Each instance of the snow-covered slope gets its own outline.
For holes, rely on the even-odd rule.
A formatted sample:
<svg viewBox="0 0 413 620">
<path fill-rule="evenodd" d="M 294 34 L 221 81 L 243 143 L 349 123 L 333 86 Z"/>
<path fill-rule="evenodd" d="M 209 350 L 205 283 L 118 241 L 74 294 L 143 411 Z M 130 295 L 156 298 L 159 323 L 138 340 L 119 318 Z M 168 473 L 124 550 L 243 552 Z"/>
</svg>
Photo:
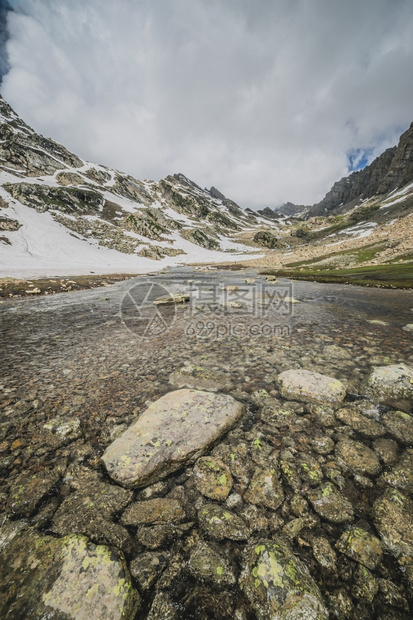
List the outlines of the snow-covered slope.
<svg viewBox="0 0 413 620">
<path fill-rule="evenodd" d="M 25 277 L 65 275 L 81 275 L 91 273 L 143 273 L 157 270 L 169 265 L 187 262 L 212 262 L 243 259 L 253 249 L 231 240 L 234 233 L 260 225 L 262 219 L 249 211 L 245 211 L 218 192 L 201 188 L 181 174 L 169 176 L 158 183 L 138 180 L 114 170 L 84 161 L 53 141 L 38 135 L 19 118 L 0 96 L 0 276 Z"/>
</svg>

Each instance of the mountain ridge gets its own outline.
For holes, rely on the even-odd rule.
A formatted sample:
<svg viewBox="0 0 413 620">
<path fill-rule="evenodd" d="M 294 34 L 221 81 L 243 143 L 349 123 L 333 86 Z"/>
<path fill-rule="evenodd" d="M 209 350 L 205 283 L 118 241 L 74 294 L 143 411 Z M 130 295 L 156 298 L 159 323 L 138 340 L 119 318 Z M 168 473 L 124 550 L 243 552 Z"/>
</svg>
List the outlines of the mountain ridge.
<svg viewBox="0 0 413 620">
<path fill-rule="evenodd" d="M 362 170 L 356 171 L 334 183 L 321 201 L 312 205 L 299 205 L 289 202 L 273 210 L 274 215 L 283 214 L 289 216 L 295 216 L 307 219 L 311 217 L 335 215 L 347 212 L 359 202 L 375 196 L 380 196 L 405 186 L 413 179 L 413 121 L 410 126 L 400 137 L 398 145 L 387 149 L 367 166 Z M 263 210 L 258 212 L 263 215 Z"/>
<path fill-rule="evenodd" d="M 119 171 L 85 161 L 56 142 L 38 134 L 24 122 L 0 95 L 0 258 L 10 265 L 14 258 L 30 270 L 30 265 L 39 262 L 52 264 L 55 259 L 52 251 L 44 253 L 39 239 L 33 238 L 36 225 L 41 236 L 42 222 L 52 239 L 44 240 L 44 246 L 50 246 L 54 238 L 72 247 L 71 254 L 85 252 L 89 257 L 85 264 L 93 264 L 92 254 L 98 255 L 98 264 L 105 253 L 104 270 L 114 272 L 120 269 L 145 271 L 153 269 L 155 261 L 165 264 L 169 262 L 208 261 L 224 260 L 229 254 L 240 255 L 253 250 L 231 240 L 231 233 L 260 223 L 260 216 L 245 210 L 215 189 L 203 189 L 180 172 L 159 181 L 142 181 Z M 67 266 L 72 262 L 75 272 L 82 268 L 79 254 L 79 264 L 75 265 L 66 255 Z M 119 254 L 130 259 L 121 260 Z"/>
</svg>

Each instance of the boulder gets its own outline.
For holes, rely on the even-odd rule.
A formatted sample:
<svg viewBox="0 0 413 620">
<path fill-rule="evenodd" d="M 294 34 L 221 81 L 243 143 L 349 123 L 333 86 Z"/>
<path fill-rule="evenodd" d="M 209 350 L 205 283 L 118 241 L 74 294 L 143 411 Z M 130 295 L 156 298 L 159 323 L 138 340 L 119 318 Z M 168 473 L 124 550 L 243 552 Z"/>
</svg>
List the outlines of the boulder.
<svg viewBox="0 0 413 620">
<path fill-rule="evenodd" d="M 353 521 L 354 517 L 353 509 L 351 504 L 338 490 L 330 481 L 307 493 L 307 496 L 315 511 L 323 518 L 333 523 L 343 523 Z"/>
<path fill-rule="evenodd" d="M 150 405 L 134 424 L 110 445 L 102 456 L 102 461 L 112 479 L 124 487 L 139 487 L 148 485 L 166 476 L 187 464 L 194 462 L 207 451 L 209 447 L 235 424 L 245 411 L 244 405 L 229 396 L 225 395 L 185 389 L 169 393 Z"/>
<path fill-rule="evenodd" d="M 384 544 L 388 551 L 397 557 L 400 555 L 413 555 L 413 502 L 399 491 L 392 488 L 387 488 L 383 495 L 377 499 L 373 506 L 373 517 L 375 525 Z"/>
<path fill-rule="evenodd" d="M 93 545 L 83 536 L 69 536 L 59 539 L 39 534 L 33 531 L 27 531 L 16 536 L 2 552 L 0 564 L 0 580 L 2 584 L 2 595 L 0 599 L 0 617 L 6 620 L 14 620 L 18 618 L 64 618 L 76 620 L 133 620 L 140 605 L 140 598 L 138 593 L 132 586 L 130 575 L 124 557 L 113 548 Z"/>
<path fill-rule="evenodd" d="M 201 508 L 198 514 L 199 522 L 203 530 L 205 530 L 210 537 L 216 540 L 228 539 L 238 541 L 243 541 L 248 539 L 249 533 L 247 526 L 241 517 L 226 509 L 215 504 L 207 504 Z"/>
<path fill-rule="evenodd" d="M 244 496 L 244 500 L 250 503 L 268 508 L 275 511 L 281 505 L 284 500 L 284 494 L 281 483 L 279 481 L 275 470 L 266 469 L 255 473 L 247 490 Z"/>
<path fill-rule="evenodd" d="M 375 475 L 380 471 L 380 462 L 377 454 L 363 443 L 351 440 L 344 439 L 336 444 L 335 451 L 336 456 L 342 460 L 353 473 Z"/>
<path fill-rule="evenodd" d="M 234 571 L 227 559 L 210 546 L 204 542 L 199 542 L 191 552 L 188 565 L 190 571 L 193 576 L 201 581 L 204 581 L 212 583 L 219 587 L 229 585 L 234 585 L 236 582 Z"/>
<path fill-rule="evenodd" d="M 136 502 L 130 505 L 125 511 L 122 516 L 121 521 L 124 525 L 131 526 L 135 526 L 149 524 L 172 523 L 182 521 L 185 517 L 185 513 L 181 506 L 179 501 L 175 499 L 161 498 L 156 498 L 149 500 L 140 502 Z"/>
<path fill-rule="evenodd" d="M 233 481 L 230 469 L 219 459 L 211 457 L 201 457 L 196 463 L 194 469 L 194 479 L 196 488 L 206 497 L 213 500 L 222 501 L 226 500 L 232 487 Z"/>
<path fill-rule="evenodd" d="M 282 372 L 278 377 L 278 384 L 280 388 L 281 395 L 285 398 L 291 400 L 296 400 L 320 403 L 339 403 L 343 401 L 346 395 L 346 391 L 344 385 L 337 379 L 306 370 L 296 370 L 292 369 Z"/>
<path fill-rule="evenodd" d="M 281 537 L 273 540 L 258 540 L 246 548 L 243 563 L 243 567 L 239 582 L 241 587 L 251 604 L 258 620 L 285 620 L 289 619 L 324 620 L 329 616 L 318 587 L 309 572 L 305 564 L 295 556 L 291 549 Z"/>
<path fill-rule="evenodd" d="M 336 544 L 336 547 L 340 552 L 363 565 L 369 569 L 374 570 L 381 559 L 383 554 L 383 550 L 382 545 L 379 539 L 362 528 L 356 527 L 352 527 L 344 532 L 339 540 Z"/>
<path fill-rule="evenodd" d="M 397 440 L 404 444 L 413 445 L 413 416 L 410 415 L 402 411 L 388 411 L 382 415 L 382 421 L 390 434 Z"/>
<path fill-rule="evenodd" d="M 368 377 L 366 389 L 367 394 L 374 402 L 398 409 L 407 413 L 411 412 L 413 401 L 413 369 L 403 364 L 376 367 Z"/>
</svg>

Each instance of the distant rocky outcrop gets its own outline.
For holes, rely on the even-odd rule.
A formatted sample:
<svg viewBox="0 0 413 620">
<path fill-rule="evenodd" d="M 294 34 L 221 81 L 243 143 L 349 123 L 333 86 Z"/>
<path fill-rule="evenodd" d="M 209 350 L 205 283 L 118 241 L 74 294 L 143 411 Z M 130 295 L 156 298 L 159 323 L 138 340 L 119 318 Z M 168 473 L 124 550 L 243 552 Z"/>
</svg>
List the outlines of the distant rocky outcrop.
<svg viewBox="0 0 413 620">
<path fill-rule="evenodd" d="M 335 183 L 332 188 L 326 195 L 323 200 L 308 209 L 307 217 L 322 215 L 329 215 L 347 211 L 361 200 L 384 194 L 400 188 L 413 181 L 413 122 L 407 131 L 401 135 L 398 146 L 387 149 L 369 165 L 361 171 L 357 171 Z"/>
<path fill-rule="evenodd" d="M 376 195 L 382 195 L 402 187 L 409 183 L 413 182 L 413 122 L 409 129 L 400 138 L 398 146 L 387 149 L 369 165 L 362 170 L 356 171 L 336 182 L 330 190 L 321 201 L 312 205 L 297 205 L 291 202 L 287 202 L 273 210 L 267 207 L 257 213 L 272 219 L 281 214 L 291 217 L 298 217 L 307 219 L 309 217 L 334 215 L 348 211 L 362 200 L 370 198 Z"/>
</svg>

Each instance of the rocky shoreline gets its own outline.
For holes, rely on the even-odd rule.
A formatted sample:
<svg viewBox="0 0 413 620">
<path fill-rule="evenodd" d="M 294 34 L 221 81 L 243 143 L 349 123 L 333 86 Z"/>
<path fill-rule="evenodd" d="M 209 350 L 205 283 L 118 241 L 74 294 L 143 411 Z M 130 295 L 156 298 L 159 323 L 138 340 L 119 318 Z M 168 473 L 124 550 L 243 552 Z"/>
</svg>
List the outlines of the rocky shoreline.
<svg viewBox="0 0 413 620">
<path fill-rule="evenodd" d="M 408 332 L 399 331 L 397 352 L 393 336 L 377 323 L 362 328 L 350 318 L 347 326 L 331 318 L 320 324 L 315 339 L 311 320 L 297 314 L 291 339 L 192 341 L 182 337 L 183 308 L 167 336 L 131 347 L 131 335 L 113 319 L 115 302 L 101 300 L 90 290 L 87 304 L 56 312 L 58 298 L 17 302 L 9 309 L 15 320 L 7 332 L 1 389 L 0 484 L 1 616 L 9 620 L 24 617 L 73 618 L 224 619 L 251 620 L 274 618 L 372 618 L 406 620 L 411 617 L 413 590 L 412 492 L 413 430 L 413 359 Z M 12 365 L 13 355 L 21 355 L 20 369 Z M 36 314 L 34 305 L 54 302 Z"/>
</svg>

